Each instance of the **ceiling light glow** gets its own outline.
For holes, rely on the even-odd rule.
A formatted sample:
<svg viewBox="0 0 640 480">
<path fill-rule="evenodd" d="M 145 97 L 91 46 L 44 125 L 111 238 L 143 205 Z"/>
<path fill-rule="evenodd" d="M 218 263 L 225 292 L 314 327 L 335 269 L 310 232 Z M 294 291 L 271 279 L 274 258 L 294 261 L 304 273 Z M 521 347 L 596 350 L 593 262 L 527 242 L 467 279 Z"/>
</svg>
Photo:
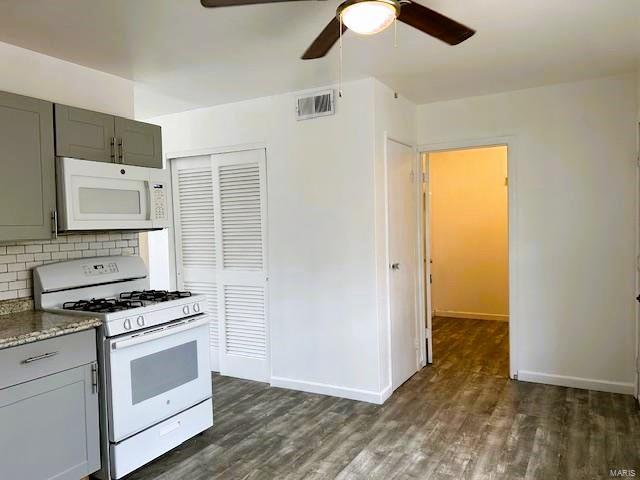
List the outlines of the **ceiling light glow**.
<svg viewBox="0 0 640 480">
<path fill-rule="evenodd" d="M 396 18 L 399 10 L 395 2 L 375 0 L 367 0 L 350 4 L 340 11 L 339 14 L 345 26 L 351 30 L 359 34 L 369 35 L 378 33 L 384 30 L 390 26 Z"/>
</svg>

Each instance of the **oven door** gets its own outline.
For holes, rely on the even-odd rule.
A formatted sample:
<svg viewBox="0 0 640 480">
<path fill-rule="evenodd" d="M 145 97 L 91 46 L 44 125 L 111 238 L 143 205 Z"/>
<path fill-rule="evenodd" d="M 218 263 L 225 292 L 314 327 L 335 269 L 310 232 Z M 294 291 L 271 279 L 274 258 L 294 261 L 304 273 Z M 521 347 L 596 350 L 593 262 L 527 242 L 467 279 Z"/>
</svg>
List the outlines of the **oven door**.
<svg viewBox="0 0 640 480">
<path fill-rule="evenodd" d="M 80 160 L 68 158 L 57 158 L 59 225 L 60 231 L 142 229 L 163 228 L 168 221 L 167 206 L 168 173 L 164 170 Z"/>
<path fill-rule="evenodd" d="M 107 340 L 107 375 L 108 389 L 110 441 L 118 442 L 210 397 L 212 393 L 208 346 L 208 322 L 206 316 L 201 315 L 143 332 Z"/>
</svg>

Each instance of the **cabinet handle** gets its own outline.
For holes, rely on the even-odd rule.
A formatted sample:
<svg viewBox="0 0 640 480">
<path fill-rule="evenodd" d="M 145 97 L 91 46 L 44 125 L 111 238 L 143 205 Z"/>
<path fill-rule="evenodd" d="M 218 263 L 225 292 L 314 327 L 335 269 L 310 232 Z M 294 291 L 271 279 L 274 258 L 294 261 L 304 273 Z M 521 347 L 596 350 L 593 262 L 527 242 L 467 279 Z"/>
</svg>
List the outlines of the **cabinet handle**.
<svg viewBox="0 0 640 480">
<path fill-rule="evenodd" d="M 124 163 L 124 143 L 122 138 L 118 139 L 119 154 L 120 158 L 120 163 Z"/>
<path fill-rule="evenodd" d="M 50 352 L 35 356 L 34 357 L 30 357 L 26 359 L 21 362 L 23 364 L 29 364 L 33 362 L 53 357 L 54 356 L 58 355 L 59 352 L 55 351 L 57 352 Z"/>
<path fill-rule="evenodd" d="M 99 389 L 98 374 L 98 366 L 96 362 L 95 362 L 91 364 L 92 382 L 92 391 L 94 394 L 98 393 Z"/>
<path fill-rule="evenodd" d="M 53 209 L 51 214 L 52 224 L 52 232 L 54 239 L 58 239 L 58 220 L 57 209 Z"/>
<path fill-rule="evenodd" d="M 114 163 L 118 163 L 117 152 L 116 138 L 112 136 L 110 144 L 111 148 L 111 159 L 112 157 Z"/>
</svg>

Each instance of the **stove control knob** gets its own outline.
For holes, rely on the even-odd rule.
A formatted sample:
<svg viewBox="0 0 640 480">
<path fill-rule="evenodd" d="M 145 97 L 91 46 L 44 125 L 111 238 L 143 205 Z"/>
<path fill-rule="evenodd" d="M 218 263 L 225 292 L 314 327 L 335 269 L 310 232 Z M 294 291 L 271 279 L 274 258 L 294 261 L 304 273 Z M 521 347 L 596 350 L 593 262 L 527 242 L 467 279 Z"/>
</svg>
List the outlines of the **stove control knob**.
<svg viewBox="0 0 640 480">
<path fill-rule="evenodd" d="M 185 305 L 183 308 L 183 312 L 185 315 L 189 315 L 190 313 L 189 305 Z"/>
<path fill-rule="evenodd" d="M 195 303 L 193 306 L 193 311 L 196 313 L 200 312 L 200 307 L 198 303 Z"/>
<path fill-rule="evenodd" d="M 142 327 L 146 325 L 145 324 L 144 318 L 141 314 L 140 316 L 138 316 L 136 321 L 138 325 L 138 326 Z"/>
<path fill-rule="evenodd" d="M 124 326 L 123 324 L 125 330 L 130 330 L 131 328 L 131 321 L 130 319 L 126 319 L 124 322 Z"/>
</svg>

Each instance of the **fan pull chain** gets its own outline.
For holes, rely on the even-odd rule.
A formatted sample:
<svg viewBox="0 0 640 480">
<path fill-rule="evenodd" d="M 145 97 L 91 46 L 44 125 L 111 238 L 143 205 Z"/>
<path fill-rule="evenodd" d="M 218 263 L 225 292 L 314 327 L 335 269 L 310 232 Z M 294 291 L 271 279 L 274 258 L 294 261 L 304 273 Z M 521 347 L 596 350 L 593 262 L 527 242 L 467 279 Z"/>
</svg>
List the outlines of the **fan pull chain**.
<svg viewBox="0 0 640 480">
<path fill-rule="evenodd" d="M 394 48 L 396 48 L 398 47 L 397 36 L 397 15 L 394 19 Z"/>
<path fill-rule="evenodd" d="M 343 24 L 342 17 L 340 14 L 339 18 L 340 22 L 339 29 L 339 74 L 338 97 L 342 99 L 342 87 L 343 65 L 343 45 L 342 40 Z"/>
</svg>

